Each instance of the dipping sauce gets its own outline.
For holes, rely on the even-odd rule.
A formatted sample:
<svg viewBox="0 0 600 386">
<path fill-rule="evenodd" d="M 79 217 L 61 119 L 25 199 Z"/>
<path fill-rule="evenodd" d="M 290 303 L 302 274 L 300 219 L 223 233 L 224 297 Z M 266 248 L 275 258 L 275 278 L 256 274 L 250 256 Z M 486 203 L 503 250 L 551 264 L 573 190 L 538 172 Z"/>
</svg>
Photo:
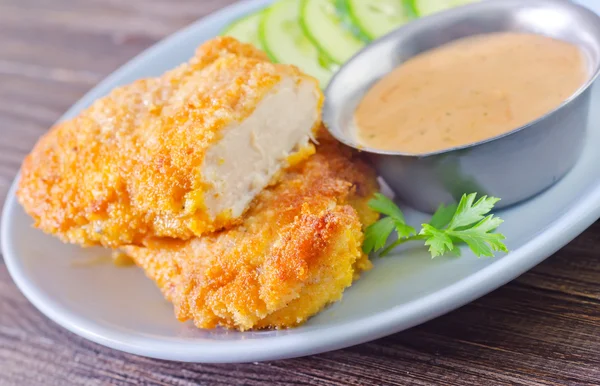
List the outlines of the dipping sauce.
<svg viewBox="0 0 600 386">
<path fill-rule="evenodd" d="M 411 58 L 382 79 L 368 91 L 356 110 L 354 118 L 359 143 L 373 148 L 419 154 L 438 151 L 481 141 L 515 129 L 540 117 L 557 107 L 587 81 L 589 73 L 584 53 L 575 45 L 540 35 L 520 33 L 497 33 L 460 39 Z"/>
</svg>

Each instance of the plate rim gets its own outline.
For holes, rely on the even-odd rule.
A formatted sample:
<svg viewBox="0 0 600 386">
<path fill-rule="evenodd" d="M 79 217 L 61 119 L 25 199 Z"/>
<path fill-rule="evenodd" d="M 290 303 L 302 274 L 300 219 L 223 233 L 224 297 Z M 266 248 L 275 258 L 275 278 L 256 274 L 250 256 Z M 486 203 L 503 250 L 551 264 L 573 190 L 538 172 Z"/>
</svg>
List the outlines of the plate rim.
<svg viewBox="0 0 600 386">
<path fill-rule="evenodd" d="M 322 328 L 260 339 L 212 341 L 208 344 L 157 341 L 151 338 L 140 339 L 111 329 L 72 312 L 46 296 L 25 274 L 13 244 L 13 235 L 10 226 L 18 205 L 15 195 L 20 172 L 13 181 L 7 194 L 0 225 L 0 235 L 2 252 L 9 274 L 19 289 L 36 308 L 58 325 L 86 339 L 105 346 L 132 354 L 166 360 L 203 363 L 240 363 L 283 359 L 315 354 L 347 347 L 383 337 L 407 329 L 451 311 L 478 298 L 503 285 L 535 266 L 572 240 L 600 217 L 600 180 L 581 193 L 580 199 L 565 208 L 563 213 L 524 245 L 508 254 L 496 262 L 442 289 L 422 297 L 361 319 L 338 323 Z M 268 4 L 272 0 L 247 0 L 226 7 L 194 22 L 153 45 L 120 67 L 95 86 L 73 105 L 59 120 L 60 121 L 87 106 L 93 99 L 111 89 L 119 78 L 143 61 L 150 60 L 165 46 L 172 44 L 204 24 L 230 18 L 230 13 L 245 14 Z"/>
</svg>

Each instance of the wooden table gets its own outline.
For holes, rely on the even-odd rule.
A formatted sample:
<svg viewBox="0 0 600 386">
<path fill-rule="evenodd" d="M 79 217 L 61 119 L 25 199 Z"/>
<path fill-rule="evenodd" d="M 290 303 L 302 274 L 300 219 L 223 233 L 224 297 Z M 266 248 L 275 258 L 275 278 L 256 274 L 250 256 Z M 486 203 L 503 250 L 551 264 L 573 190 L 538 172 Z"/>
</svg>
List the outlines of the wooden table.
<svg viewBox="0 0 600 386">
<path fill-rule="evenodd" d="M 362 384 L 467 385 L 524 384 L 531 385 L 600 384 L 600 224 L 596 224 L 562 250 L 530 272 L 483 298 L 447 315 L 413 329 L 366 344 L 316 356 L 275 362 L 233 365 L 183 364 L 137 357 L 112 350 L 84 340 L 58 327 L 29 304 L 10 279 L 4 263 L 0 263 L 0 385 L 133 384 L 308 384 L 347 385 Z M 99 81 L 140 51 L 192 21 L 235 1 L 223 0 L 0 0 L 0 201 L 4 198 L 23 158 L 41 134 L 74 102 Z"/>
</svg>

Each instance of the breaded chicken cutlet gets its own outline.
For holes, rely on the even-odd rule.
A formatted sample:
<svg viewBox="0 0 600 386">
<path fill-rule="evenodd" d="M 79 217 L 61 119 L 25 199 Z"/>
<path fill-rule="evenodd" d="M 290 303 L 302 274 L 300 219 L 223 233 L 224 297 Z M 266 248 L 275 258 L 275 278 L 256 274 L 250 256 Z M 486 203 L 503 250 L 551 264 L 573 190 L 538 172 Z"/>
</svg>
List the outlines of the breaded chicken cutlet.
<svg viewBox="0 0 600 386">
<path fill-rule="evenodd" d="M 34 218 L 37 227 L 68 242 L 84 245 L 101 244 L 105 246 L 140 245 L 155 237 L 186 239 L 234 225 L 257 194 L 274 181 L 280 170 L 311 155 L 315 150 L 309 140 L 319 126 L 323 96 L 315 79 L 301 73 L 296 67 L 270 63 L 263 52 L 230 38 L 219 38 L 200 46 L 191 61 L 156 78 L 144 79 L 114 90 L 75 118 L 58 124 L 41 139 L 24 162 L 17 195 L 26 212 Z"/>
<path fill-rule="evenodd" d="M 167 299 L 174 304 L 176 317 L 181 321 L 192 320 L 198 328 L 212 328 L 219 326 L 241 330 L 269 328 L 284 328 L 299 325 L 330 303 L 340 299 L 345 288 L 358 278 L 360 272 L 371 267 L 368 257 L 362 252 L 363 228 L 377 220 L 378 215 L 369 209 L 367 203 L 378 188 L 375 172 L 350 149 L 323 134 L 316 153 L 307 160 L 283 173 L 280 182 L 259 194 L 246 214 L 242 223 L 230 229 L 186 241 L 155 241 L 147 247 L 128 246 L 121 249 L 133 259 L 160 288 Z"/>
</svg>

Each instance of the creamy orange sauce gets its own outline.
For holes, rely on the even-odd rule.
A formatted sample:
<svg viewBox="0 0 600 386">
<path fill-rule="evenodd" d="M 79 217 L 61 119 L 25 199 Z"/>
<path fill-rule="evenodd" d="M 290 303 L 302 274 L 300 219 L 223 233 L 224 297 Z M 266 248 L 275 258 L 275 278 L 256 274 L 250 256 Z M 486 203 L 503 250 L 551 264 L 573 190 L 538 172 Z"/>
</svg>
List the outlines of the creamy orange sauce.
<svg viewBox="0 0 600 386">
<path fill-rule="evenodd" d="M 557 107 L 586 82 L 588 75 L 587 62 L 582 51 L 575 45 L 540 35 L 517 33 L 498 33 L 461 39 L 418 55 L 408 60 L 382 79 L 368 91 L 354 113 L 358 140 L 363 145 L 384 150 L 400 151 L 415 154 L 423 154 L 477 142 L 512 130 L 532 121 Z"/>
</svg>

